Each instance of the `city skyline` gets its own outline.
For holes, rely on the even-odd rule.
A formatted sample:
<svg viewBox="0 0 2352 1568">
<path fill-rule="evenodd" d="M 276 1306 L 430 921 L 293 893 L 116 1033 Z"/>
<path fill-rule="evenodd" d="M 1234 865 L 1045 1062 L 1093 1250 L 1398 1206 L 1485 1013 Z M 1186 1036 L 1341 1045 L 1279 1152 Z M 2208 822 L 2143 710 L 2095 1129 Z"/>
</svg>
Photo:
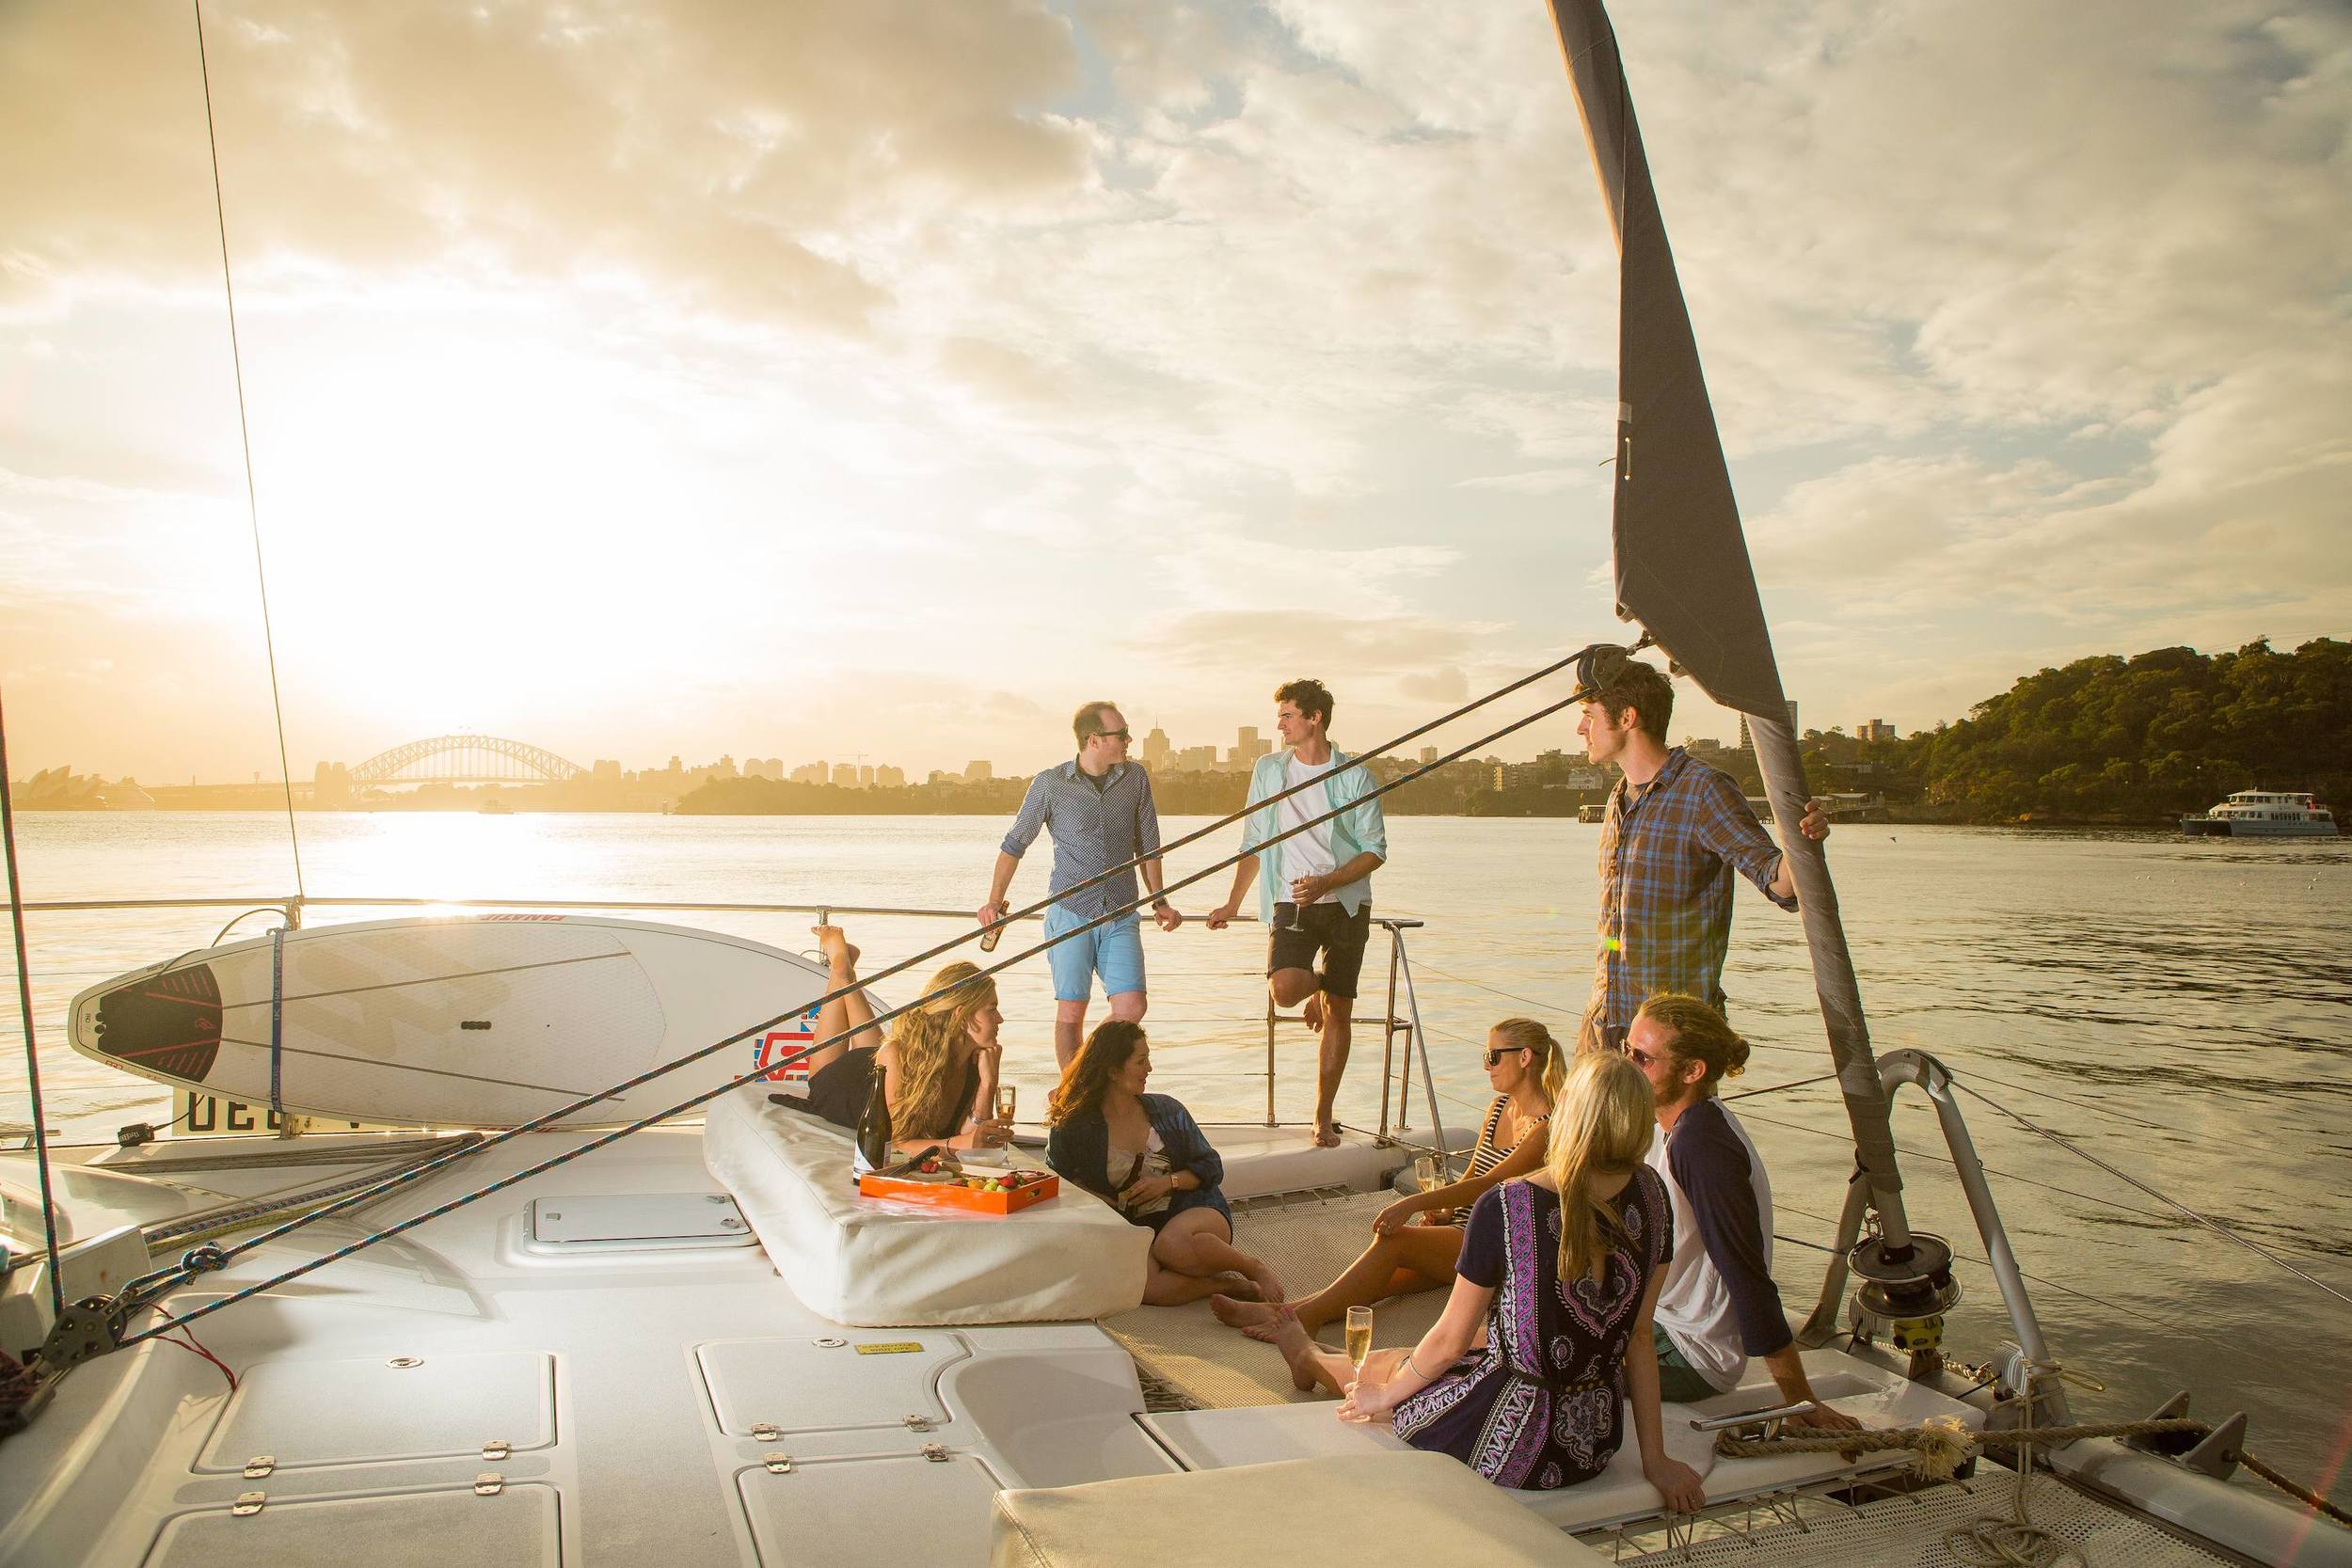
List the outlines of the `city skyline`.
<svg viewBox="0 0 2352 1568">
<path fill-rule="evenodd" d="M 707 761 L 690 763 L 675 751 L 663 764 L 628 768 L 623 760 L 599 757 L 579 767 L 583 777 L 622 784 L 664 786 L 682 792 L 710 781 L 741 777 L 850 788 L 895 788 L 913 784 L 977 783 L 999 777 L 1025 777 L 1064 759 L 1067 753 L 1026 766 L 999 768 L 994 758 L 975 758 L 955 769 L 930 769 L 920 779 L 900 766 L 885 762 L 813 760 L 794 765 L 780 755 L 760 757 L 748 751 L 739 760 L 731 751 Z M 1156 723 L 1134 742 L 1133 759 L 1151 770 L 1172 772 L 1246 772 L 1256 759 L 1276 751 L 1278 742 L 1254 725 L 1237 725 L 1232 744 L 1179 746 Z M 350 762 L 322 761 L 294 781 L 315 800 L 351 793 Z M 1473 760 L 1482 765 L 1518 767 L 1541 759 L 1582 754 L 1574 741 L 1565 746 L 1487 752 Z M 1686 731 L 1677 742 L 1703 754 L 1751 748 L 1744 719 L 1732 744 Z M 1858 722 L 1851 733 L 1856 739 L 1891 741 L 1899 737 L 1894 726 L 1875 718 Z M 188 778 L 189 785 L 261 785 L 276 781 L 276 773 L 258 768 L 236 780 Z M 1421 765 L 1434 764 L 1450 749 L 1425 743 L 1398 752 L 1399 759 Z M 18 784 L 50 769 L 72 769 L 71 762 L 18 769 Z M 413 788 L 419 780 L 396 777 L 381 781 L 382 787 Z M 144 784 L 172 788 L 179 781 L 152 777 Z M 1791 723 L 1798 721 L 1799 703 L 1788 703 Z M 140 783 L 136 774 L 119 775 L 113 782 Z"/>
<path fill-rule="evenodd" d="M 0 681 L 17 754 L 113 776 L 241 778 L 274 757 L 273 648 L 291 756 L 331 759 L 463 728 L 612 755 L 888 755 L 913 778 L 985 756 L 1033 767 L 1081 701 L 1104 695 L 1189 738 L 1270 719 L 1278 681 L 1313 673 L 1339 694 L 1335 739 L 1363 747 L 1626 626 L 1612 614 L 1609 469 L 1618 390 L 1614 248 L 1543 8 L 1359 7 L 1325 0 L 1135 8 L 976 0 L 924 14 L 866 6 L 630 8 L 628 23 L 542 4 L 375 8 L 221 0 L 209 70 L 242 364 L 232 369 L 202 87 L 183 13 L 24 0 L 0 20 Z M 2342 518 L 2352 337 L 2333 214 L 2352 207 L 2352 14 L 2231 1 L 1873 8 L 1813 0 L 1757 9 L 1659 0 L 1615 18 L 1786 686 L 1824 715 L 1880 715 L 1908 734 L 2079 656 L 2341 634 L 2352 595 Z M 1727 736 L 1733 723 L 1685 686 L 1675 733 Z M 247 436 L 271 623 L 265 644 L 246 485 Z"/>
</svg>

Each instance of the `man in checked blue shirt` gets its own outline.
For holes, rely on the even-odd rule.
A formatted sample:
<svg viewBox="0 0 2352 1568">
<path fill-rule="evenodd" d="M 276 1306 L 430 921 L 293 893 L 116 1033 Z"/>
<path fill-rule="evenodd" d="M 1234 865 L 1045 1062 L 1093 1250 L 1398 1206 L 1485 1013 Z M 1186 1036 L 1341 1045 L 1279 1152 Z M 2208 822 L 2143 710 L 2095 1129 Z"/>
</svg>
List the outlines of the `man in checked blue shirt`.
<svg viewBox="0 0 2352 1568">
<path fill-rule="evenodd" d="M 983 926 L 1000 919 L 1020 858 L 1042 830 L 1049 831 L 1056 849 L 1048 894 L 1057 895 L 1092 877 L 1139 857 L 1143 881 L 1152 895 L 1153 917 L 1163 930 L 1175 931 L 1184 918 L 1164 897 L 1158 821 L 1147 772 L 1126 760 L 1131 736 L 1126 721 L 1114 704 L 1097 701 L 1081 705 L 1073 721 L 1078 750 L 1074 760 L 1042 769 L 1031 780 L 1019 815 L 999 847 L 987 900 L 976 913 Z M 1066 1072 L 1080 1046 L 1094 977 L 1100 974 L 1111 1018 L 1141 1022 L 1147 1002 L 1138 914 L 1132 912 L 1047 949 L 1057 1001 L 1055 1042 L 1058 1067 Z M 1130 870 L 1053 904 L 1044 918 L 1048 938 L 1071 930 L 1136 898 L 1136 872 Z"/>
<path fill-rule="evenodd" d="M 1797 910 L 1793 873 L 1730 776 L 1664 743 L 1675 696 L 1668 677 L 1650 665 L 1625 658 L 1583 705 L 1578 731 L 1594 764 L 1615 762 L 1624 775 L 1610 797 L 1599 847 L 1599 916 L 1594 988 L 1578 1049 L 1600 1044 L 1620 1051 L 1641 1005 L 1653 994 L 1678 993 L 1698 997 L 1721 1012 L 1725 1003 L 1720 978 L 1729 942 L 1735 870 L 1785 911 Z M 1830 830 L 1821 800 L 1814 800 L 1797 827 L 1810 839 L 1822 840 Z"/>
</svg>

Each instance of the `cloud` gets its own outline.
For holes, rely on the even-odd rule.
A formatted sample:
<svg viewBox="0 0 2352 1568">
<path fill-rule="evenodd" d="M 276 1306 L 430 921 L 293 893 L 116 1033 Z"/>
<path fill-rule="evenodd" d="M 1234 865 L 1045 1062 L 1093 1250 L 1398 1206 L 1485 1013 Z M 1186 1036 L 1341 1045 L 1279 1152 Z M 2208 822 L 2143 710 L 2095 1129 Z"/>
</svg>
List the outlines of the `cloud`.
<svg viewBox="0 0 2352 1568">
<path fill-rule="evenodd" d="M 1302 659 L 1405 707 L 1474 689 L 1610 607 L 1601 546 L 1618 335 L 1613 248 L 1542 9 L 1017 0 L 329 7 L 315 0 L 219 0 L 205 9 L 262 515 L 305 712 L 377 707 L 369 733 L 453 701 L 528 703 L 529 645 L 578 645 L 573 678 L 634 694 L 715 668 L 856 686 L 845 648 L 908 675 L 841 723 L 991 659 L 990 690 L 1066 679 L 1069 626 L 1101 616 L 1107 661 L 1142 691 L 1160 649 L 1196 683 L 1179 707 Z M 1618 17 L 1630 76 L 1788 673 L 1808 702 L 1929 721 L 1953 670 L 1990 684 L 2067 649 L 2342 630 L 2346 311 L 2340 214 L 2352 208 L 2352 21 L 2338 9 L 1991 0 L 1968 11 L 1819 0 L 1744 9 L 1663 0 Z M 243 485 L 191 32 L 141 10 L 51 3 L 15 6 L 0 37 L 0 140 L 19 153 L 0 206 L 0 513 L 17 546 L 19 600 L 54 590 L 116 643 L 126 686 L 171 654 L 115 626 L 157 604 L 242 636 Z M 341 648 L 350 627 L 421 634 L 405 702 Z M 665 756 L 689 717 L 645 697 L 639 733 Z M 454 558 L 505 622 L 472 621 L 445 583 Z M 707 739 L 744 745 L 710 705 Z"/>
</svg>

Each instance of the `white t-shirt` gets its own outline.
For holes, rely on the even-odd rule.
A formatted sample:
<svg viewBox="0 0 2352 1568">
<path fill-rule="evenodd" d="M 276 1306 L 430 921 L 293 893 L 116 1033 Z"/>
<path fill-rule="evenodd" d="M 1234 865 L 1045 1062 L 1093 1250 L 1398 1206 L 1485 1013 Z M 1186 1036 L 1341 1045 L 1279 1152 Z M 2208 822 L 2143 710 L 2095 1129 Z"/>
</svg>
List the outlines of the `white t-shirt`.
<svg viewBox="0 0 2352 1568">
<path fill-rule="evenodd" d="M 1332 822 L 1327 821 L 1283 842 L 1283 870 L 1289 878 L 1327 875 L 1336 869 L 1332 840 Z M 1327 790 L 1308 789 L 1277 802 L 1279 828 L 1287 832 L 1330 811 Z M 1293 789 L 1327 775 L 1333 764 L 1306 765 L 1294 754 L 1286 760 L 1284 785 Z M 1277 901 L 1289 901 L 1291 895 L 1287 886 L 1274 890 Z"/>
<path fill-rule="evenodd" d="M 1667 1183 L 1672 1208 L 1674 1249 L 1656 1307 L 1654 1323 L 1695 1370 L 1721 1392 L 1737 1388 L 1747 1366 L 1747 1334 L 1768 1335 L 1785 1344 L 1788 1329 L 1771 1276 L 1773 1209 L 1769 1180 L 1762 1158 L 1739 1120 L 1710 1098 L 1686 1110 L 1673 1135 L 1661 1133 L 1653 1139 L 1646 1162 Z M 1716 1206 L 1716 1231 L 1735 1245 L 1731 1266 L 1745 1270 L 1750 1325 L 1743 1333 L 1740 1298 L 1707 1245 L 1706 1222 L 1692 1195 L 1693 1186 Z"/>
</svg>

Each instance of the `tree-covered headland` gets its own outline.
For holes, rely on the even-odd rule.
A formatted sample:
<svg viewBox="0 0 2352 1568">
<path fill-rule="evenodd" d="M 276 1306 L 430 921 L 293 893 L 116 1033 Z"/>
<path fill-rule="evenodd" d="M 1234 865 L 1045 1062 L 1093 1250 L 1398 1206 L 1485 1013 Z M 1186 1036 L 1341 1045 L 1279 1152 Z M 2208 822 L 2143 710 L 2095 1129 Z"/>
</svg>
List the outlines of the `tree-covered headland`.
<svg viewBox="0 0 2352 1568">
<path fill-rule="evenodd" d="M 2204 809 L 2233 791 L 2255 787 L 2312 791 L 2324 802 L 2352 802 L 2352 642 L 2320 638 L 2282 655 L 2263 640 L 2210 657 L 2185 646 L 2086 658 L 2023 677 L 2007 692 L 1981 702 L 1963 721 L 1894 743 L 1924 813 L 1957 820 L 2162 821 Z"/>
</svg>

